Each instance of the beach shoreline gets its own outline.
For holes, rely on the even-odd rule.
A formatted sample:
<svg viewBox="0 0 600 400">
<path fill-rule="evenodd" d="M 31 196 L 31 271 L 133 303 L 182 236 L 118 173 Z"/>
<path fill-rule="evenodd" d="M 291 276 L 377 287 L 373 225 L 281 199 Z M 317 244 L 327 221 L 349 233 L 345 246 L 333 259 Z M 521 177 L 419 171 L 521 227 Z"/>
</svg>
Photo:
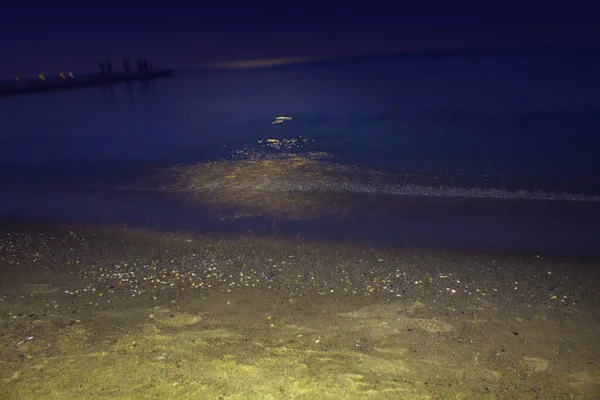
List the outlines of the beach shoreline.
<svg viewBox="0 0 600 400">
<path fill-rule="evenodd" d="M 164 232 L 183 231 L 227 237 L 250 234 L 263 237 L 293 238 L 298 236 L 310 240 L 353 242 L 367 242 L 377 246 L 410 247 L 503 255 L 564 257 L 595 260 L 600 258 L 600 203 L 581 201 L 508 199 L 504 198 L 467 198 L 418 195 L 410 196 L 287 191 L 271 192 L 260 189 L 216 191 L 204 193 L 164 191 L 84 189 L 78 190 L 56 188 L 0 191 L 0 203 L 5 219 L 40 221 L 50 224 L 60 223 L 125 226 Z"/>
</svg>

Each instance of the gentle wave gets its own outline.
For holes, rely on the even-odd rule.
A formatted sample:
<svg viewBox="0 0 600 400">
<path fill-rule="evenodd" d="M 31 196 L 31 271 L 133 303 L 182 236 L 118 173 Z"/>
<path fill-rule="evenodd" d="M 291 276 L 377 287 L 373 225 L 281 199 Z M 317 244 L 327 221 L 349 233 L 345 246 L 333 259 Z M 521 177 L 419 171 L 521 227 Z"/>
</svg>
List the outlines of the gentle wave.
<svg viewBox="0 0 600 400">
<path fill-rule="evenodd" d="M 289 195 L 294 193 L 315 194 L 359 194 L 464 198 L 531 200 L 576 201 L 583 202 L 600 202 L 600 195 L 564 192 L 535 189 L 515 189 L 448 184 L 429 184 L 411 174 L 395 173 L 387 173 L 355 166 L 335 164 L 322 154 L 295 154 L 268 156 L 261 159 L 239 159 L 178 166 L 171 168 L 160 177 L 159 190 L 173 192 L 217 196 L 237 196 L 244 191 L 248 196 L 268 193 Z"/>
<path fill-rule="evenodd" d="M 478 188 L 448 187 L 442 186 L 438 187 L 409 184 L 402 184 L 378 185 L 374 186 L 366 184 L 343 184 L 329 183 L 325 185 L 317 183 L 300 183 L 291 181 L 289 182 L 281 182 L 261 184 L 235 185 L 235 189 L 271 192 L 308 192 L 362 194 L 408 196 L 412 196 L 464 198 L 534 200 L 572 201 L 587 202 L 600 202 L 600 196 L 560 192 L 550 192 L 539 190 L 532 191 L 523 189 L 513 190 L 490 188 Z M 205 186 L 176 190 L 180 192 L 213 191 L 221 189 L 230 189 L 234 186 L 217 182 L 213 182 Z"/>
</svg>

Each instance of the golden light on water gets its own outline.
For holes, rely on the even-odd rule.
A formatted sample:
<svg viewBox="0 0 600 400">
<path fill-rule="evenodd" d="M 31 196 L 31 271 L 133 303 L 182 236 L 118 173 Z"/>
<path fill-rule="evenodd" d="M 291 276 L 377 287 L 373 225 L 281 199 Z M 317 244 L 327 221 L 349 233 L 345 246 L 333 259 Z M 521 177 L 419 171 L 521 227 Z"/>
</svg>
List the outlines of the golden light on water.
<svg viewBox="0 0 600 400">
<path fill-rule="evenodd" d="M 257 143 L 262 144 L 269 148 L 277 150 L 285 150 L 289 151 L 295 149 L 300 148 L 308 144 L 310 141 L 300 136 L 301 137 L 295 138 L 270 138 L 262 140 L 258 140 Z M 246 152 L 244 152 L 245 155 L 250 155 Z"/>
<path fill-rule="evenodd" d="M 170 169 L 165 180 L 171 183 L 169 190 L 182 194 L 192 201 L 203 205 L 214 206 L 224 219 L 256 217 L 271 217 L 292 220 L 298 220 L 318 218 L 327 215 L 337 215 L 345 213 L 349 207 L 359 205 L 355 198 L 352 203 L 347 200 L 347 193 L 339 189 L 356 184 L 356 175 L 364 176 L 365 172 L 356 167 L 339 165 L 328 162 L 327 155 L 320 153 L 271 155 L 259 158 L 250 151 L 246 158 L 242 158 L 243 151 L 238 154 L 239 159 L 180 166 Z M 273 140 L 267 139 L 266 142 L 276 148 L 283 148 L 290 144 L 281 139 Z M 367 172 L 368 175 L 376 174 Z"/>
<path fill-rule="evenodd" d="M 555 200 L 600 201 L 595 197 L 539 191 L 535 192 L 522 190 L 512 191 L 494 188 L 463 187 L 459 182 L 431 183 L 432 177 L 412 172 L 388 172 L 350 165 L 336 164 L 330 154 L 312 151 L 312 140 L 300 136 L 293 138 L 267 138 L 257 141 L 259 148 L 246 148 L 231 152 L 229 159 L 176 166 L 158 175 L 160 189 L 187 199 L 200 207 L 207 208 L 222 220 L 246 218 L 271 218 L 285 220 L 305 220 L 326 217 L 349 217 L 358 213 L 385 213 L 386 207 L 394 207 L 396 196 L 460 198 L 534 199 Z"/>
</svg>

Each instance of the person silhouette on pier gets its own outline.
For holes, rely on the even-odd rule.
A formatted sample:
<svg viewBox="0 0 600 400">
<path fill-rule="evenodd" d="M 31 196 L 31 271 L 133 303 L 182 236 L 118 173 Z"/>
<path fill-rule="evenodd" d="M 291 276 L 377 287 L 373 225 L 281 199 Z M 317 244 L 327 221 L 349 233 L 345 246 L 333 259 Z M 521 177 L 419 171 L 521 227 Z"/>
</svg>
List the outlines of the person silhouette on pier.
<svg viewBox="0 0 600 400">
<path fill-rule="evenodd" d="M 110 74 L 112 73 L 112 65 L 110 61 L 106 61 L 106 69 L 109 75 Z"/>
</svg>

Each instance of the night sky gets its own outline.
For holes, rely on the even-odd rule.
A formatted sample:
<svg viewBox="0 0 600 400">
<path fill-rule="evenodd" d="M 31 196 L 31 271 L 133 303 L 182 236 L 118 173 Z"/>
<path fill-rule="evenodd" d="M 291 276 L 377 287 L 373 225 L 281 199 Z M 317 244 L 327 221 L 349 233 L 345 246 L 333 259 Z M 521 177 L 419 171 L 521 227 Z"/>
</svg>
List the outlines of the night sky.
<svg viewBox="0 0 600 400">
<path fill-rule="evenodd" d="M 446 1 L 418 7 L 405 5 L 397 1 L 397 8 L 364 8 L 348 5 L 313 5 L 303 2 L 281 2 L 276 6 L 261 6 L 251 2 L 239 4 L 170 1 L 166 2 L 42 2 L 31 1 L 3 6 L 0 15 L 0 77 L 7 78 L 65 71 L 83 72 L 96 70 L 98 61 L 110 59 L 118 66 L 123 58 L 149 57 L 157 67 L 196 67 L 207 63 L 266 58 L 319 58 L 363 54 L 472 49 L 519 48 L 535 46 L 579 47 L 600 45 L 600 28 L 597 19 L 598 11 L 590 7 L 579 8 L 560 2 L 565 7 L 511 5 L 503 1 L 497 8 L 473 8 Z"/>
</svg>

